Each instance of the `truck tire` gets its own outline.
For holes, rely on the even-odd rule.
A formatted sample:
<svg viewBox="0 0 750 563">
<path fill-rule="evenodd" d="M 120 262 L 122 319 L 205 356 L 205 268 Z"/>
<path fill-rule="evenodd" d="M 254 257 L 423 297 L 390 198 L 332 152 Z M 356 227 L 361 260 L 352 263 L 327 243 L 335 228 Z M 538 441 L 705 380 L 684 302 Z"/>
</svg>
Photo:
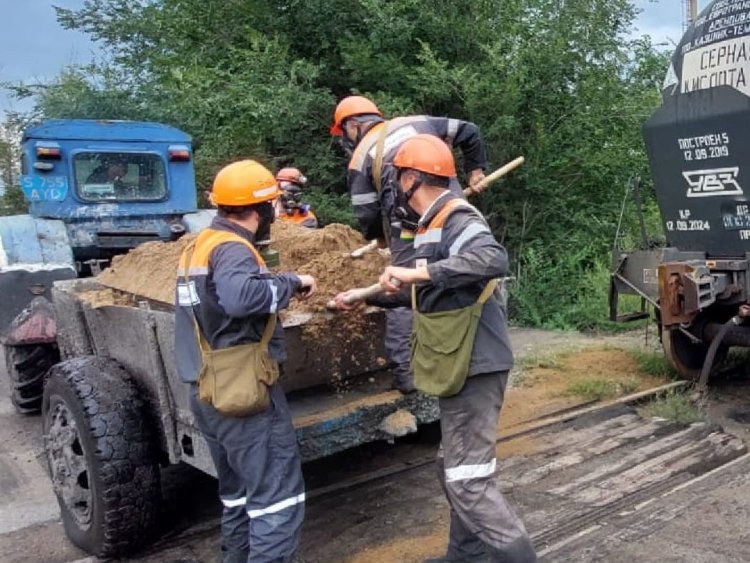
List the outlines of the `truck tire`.
<svg viewBox="0 0 750 563">
<path fill-rule="evenodd" d="M 4 354 L 7 372 L 11 383 L 11 400 L 18 413 L 26 415 L 39 413 L 41 409 L 44 377 L 48 370 L 59 361 L 60 355 L 56 344 L 40 344 L 16 346 L 3 345 Z"/>
<path fill-rule="evenodd" d="M 103 358 L 89 356 L 64 361 L 51 368 L 44 387 L 43 418 L 46 456 L 66 535 L 78 547 L 99 557 L 115 557 L 132 552 L 147 541 L 156 519 L 161 497 L 159 472 L 153 427 L 147 408 L 129 374 L 118 364 Z"/>
</svg>

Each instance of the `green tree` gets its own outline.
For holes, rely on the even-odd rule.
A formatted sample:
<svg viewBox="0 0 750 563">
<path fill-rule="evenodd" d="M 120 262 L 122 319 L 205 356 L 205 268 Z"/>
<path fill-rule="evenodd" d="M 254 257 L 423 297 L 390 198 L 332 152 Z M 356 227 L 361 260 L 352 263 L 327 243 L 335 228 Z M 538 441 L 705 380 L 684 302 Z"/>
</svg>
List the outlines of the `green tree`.
<svg viewBox="0 0 750 563">
<path fill-rule="evenodd" d="M 630 32 L 636 13 L 631 0 L 396 0 L 385 2 L 370 0 L 87 0 L 81 10 L 57 10 L 62 26 L 88 33 L 104 49 L 104 60 L 90 67 L 67 70 L 53 84 L 32 86 L 19 94 L 35 95 L 39 117 L 122 117 L 162 121 L 183 128 L 195 137 L 198 188 L 205 191 L 217 167 L 237 157 L 256 157 L 273 168 L 291 164 L 302 169 L 316 188 L 312 197 L 324 220 L 350 220 L 344 181 L 346 161 L 327 132 L 336 99 L 353 92 L 372 96 L 388 116 L 417 112 L 468 119 L 480 125 L 495 167 L 522 153 L 528 163 L 477 201 L 510 252 L 516 276 L 514 313 L 522 322 L 563 326 L 586 326 L 605 309 L 599 295 L 591 296 L 609 260 L 619 208 L 630 175 L 649 178 L 640 127 L 659 102 L 659 86 L 668 59 L 645 38 L 633 39 Z M 636 232 L 635 218 L 628 212 L 624 225 L 627 234 Z M 647 207 L 654 214 L 653 194 L 646 185 Z"/>
<path fill-rule="evenodd" d="M 20 168 L 20 137 L 21 123 L 19 117 L 13 114 L 8 114 L 0 125 L 0 185 L 3 189 L 3 193 L 0 199 L 0 215 L 12 215 L 26 212 L 28 207 L 19 184 Z"/>
</svg>

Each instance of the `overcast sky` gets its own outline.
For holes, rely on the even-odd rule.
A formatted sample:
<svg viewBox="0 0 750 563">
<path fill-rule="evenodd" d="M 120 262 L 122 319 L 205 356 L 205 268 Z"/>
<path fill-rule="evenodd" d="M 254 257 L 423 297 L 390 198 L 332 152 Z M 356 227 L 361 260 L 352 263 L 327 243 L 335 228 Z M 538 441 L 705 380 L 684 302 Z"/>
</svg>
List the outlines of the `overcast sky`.
<svg viewBox="0 0 750 563">
<path fill-rule="evenodd" d="M 97 48 L 83 34 L 64 30 L 56 22 L 52 5 L 68 8 L 76 8 L 82 6 L 84 0 L 0 0 L 0 82 L 8 82 L 46 80 L 55 76 L 67 64 L 88 62 Z M 638 22 L 638 31 L 651 35 L 655 42 L 669 41 L 675 44 L 679 41 L 681 34 L 683 0 L 635 0 L 636 6 L 643 10 Z M 28 105 L 12 100 L 4 91 L 0 91 L 0 110 L 15 109 L 26 109 Z M 705 7 L 710 0 L 699 0 L 699 9 Z"/>
</svg>

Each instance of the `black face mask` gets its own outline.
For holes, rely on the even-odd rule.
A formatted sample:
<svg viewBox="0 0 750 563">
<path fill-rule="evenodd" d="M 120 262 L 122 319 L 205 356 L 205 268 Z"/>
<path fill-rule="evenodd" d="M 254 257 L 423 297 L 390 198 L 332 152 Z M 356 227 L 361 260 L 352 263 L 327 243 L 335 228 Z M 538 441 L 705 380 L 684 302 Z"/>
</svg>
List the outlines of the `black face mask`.
<svg viewBox="0 0 750 563">
<path fill-rule="evenodd" d="M 302 207 L 302 191 L 300 187 L 295 185 L 292 185 L 283 189 L 283 192 L 280 197 L 280 202 L 286 214 L 289 215 L 293 214 L 294 210 Z"/>
<path fill-rule="evenodd" d="M 259 225 L 255 235 L 256 246 L 261 247 L 267 247 L 270 243 L 270 233 L 271 225 L 274 221 L 275 217 L 275 212 L 271 202 L 266 202 L 257 206 L 257 210 L 260 216 Z"/>
<path fill-rule="evenodd" d="M 350 160 L 356 147 L 356 144 L 352 141 L 344 134 L 339 139 L 339 143 L 347 158 Z"/>
<path fill-rule="evenodd" d="M 405 192 L 397 187 L 397 197 L 395 213 L 396 217 L 401 221 L 402 230 L 411 231 L 413 232 L 417 230 L 421 215 L 412 208 L 409 204 L 410 199 L 416 191 L 422 184 L 422 179 L 417 179 L 410 189 Z"/>
</svg>

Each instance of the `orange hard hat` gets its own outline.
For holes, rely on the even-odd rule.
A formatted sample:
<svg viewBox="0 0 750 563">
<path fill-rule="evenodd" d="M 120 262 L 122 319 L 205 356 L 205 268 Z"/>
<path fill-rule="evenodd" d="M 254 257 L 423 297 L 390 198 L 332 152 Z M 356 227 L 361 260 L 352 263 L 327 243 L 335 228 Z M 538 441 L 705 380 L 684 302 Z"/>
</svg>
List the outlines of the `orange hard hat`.
<svg viewBox="0 0 750 563">
<path fill-rule="evenodd" d="M 270 201 L 276 198 L 279 192 L 274 176 L 265 166 L 253 160 L 242 160 L 228 165 L 221 169 L 215 177 L 210 197 L 213 204 L 229 206 L 246 206 Z"/>
<path fill-rule="evenodd" d="M 276 179 L 278 182 L 285 181 L 297 184 L 297 185 L 302 186 L 307 183 L 307 178 L 303 175 L 299 169 L 292 167 L 287 167 L 280 169 L 276 175 Z"/>
<path fill-rule="evenodd" d="M 343 135 L 342 123 L 347 119 L 358 115 L 375 114 L 382 117 L 382 113 L 374 103 L 366 97 L 360 96 L 348 96 L 340 101 L 336 107 L 334 115 L 334 122 L 330 129 L 331 134 L 337 136 Z"/>
<path fill-rule="evenodd" d="M 412 169 L 437 176 L 448 177 L 456 176 L 455 162 L 451 150 L 447 144 L 437 137 L 429 134 L 418 134 L 404 141 L 398 150 L 393 162 L 395 167 Z"/>
</svg>

